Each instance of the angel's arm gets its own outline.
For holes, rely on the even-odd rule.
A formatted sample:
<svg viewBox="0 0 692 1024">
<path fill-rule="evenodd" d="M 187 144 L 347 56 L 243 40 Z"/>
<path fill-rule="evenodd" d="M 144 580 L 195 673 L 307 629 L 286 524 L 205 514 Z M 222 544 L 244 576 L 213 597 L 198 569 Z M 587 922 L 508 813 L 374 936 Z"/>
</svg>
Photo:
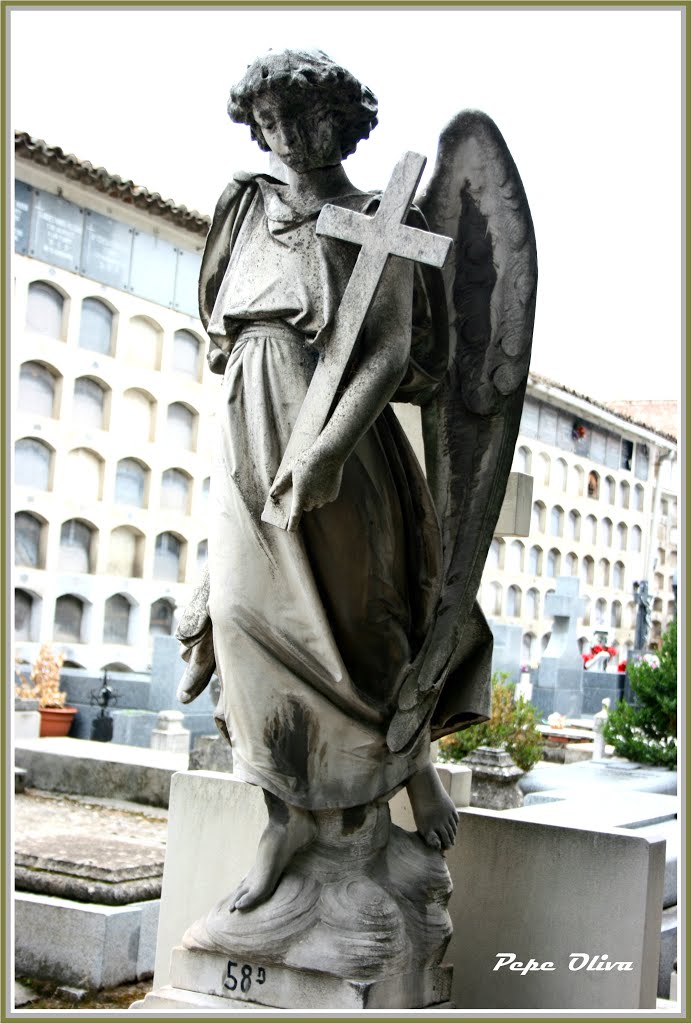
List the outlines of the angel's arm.
<svg viewBox="0 0 692 1024">
<path fill-rule="evenodd" d="M 272 494 L 280 494 L 292 482 L 293 494 L 290 530 L 302 511 L 320 507 L 338 496 L 343 465 L 359 441 L 381 413 L 395 393 L 405 374 L 410 354 L 411 336 L 413 263 L 392 257 L 388 262 L 366 320 L 356 366 L 327 424 L 316 441 L 273 486 Z"/>
</svg>

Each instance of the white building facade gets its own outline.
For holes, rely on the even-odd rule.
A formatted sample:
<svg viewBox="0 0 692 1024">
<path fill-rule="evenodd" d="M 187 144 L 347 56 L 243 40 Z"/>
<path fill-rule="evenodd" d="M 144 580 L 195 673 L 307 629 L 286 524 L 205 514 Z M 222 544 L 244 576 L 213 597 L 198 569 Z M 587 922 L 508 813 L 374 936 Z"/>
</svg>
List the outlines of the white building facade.
<svg viewBox="0 0 692 1024">
<path fill-rule="evenodd" d="M 67 663 L 97 671 L 107 666 L 142 672 L 150 664 L 152 636 L 173 631 L 176 612 L 186 602 L 206 554 L 205 506 L 209 484 L 209 373 L 205 357 L 205 336 L 197 315 L 196 282 L 209 221 L 29 138 L 16 136 L 15 253 L 13 272 L 11 389 L 13 402 L 15 564 L 15 639 L 20 659 L 31 661 L 40 642 L 52 642 L 65 653 Z"/>
<path fill-rule="evenodd" d="M 13 267 L 11 388 L 13 405 L 15 564 L 15 643 L 19 660 L 32 662 L 39 644 L 48 641 L 64 651 L 67 663 L 95 671 L 108 667 L 142 672 L 150 665 L 152 636 L 172 633 L 206 558 L 206 518 L 214 397 L 219 381 L 207 368 L 205 335 L 197 316 L 196 281 L 209 220 L 20 133 L 15 140 L 15 255 Z M 534 477 L 531 537 L 494 540 L 479 595 L 487 617 L 522 626 L 524 661 L 537 663 L 552 625 L 544 615 L 545 597 L 559 575 L 579 575 L 587 602 L 581 638 L 585 645 L 600 628 L 624 651 L 634 643 L 634 581 L 648 578 L 653 594 L 653 639 L 657 639 L 674 613 L 674 577 L 677 567 L 677 445 L 673 438 L 598 406 L 562 387 L 531 376 L 514 467 Z"/>
<path fill-rule="evenodd" d="M 530 533 L 527 538 L 495 538 L 486 564 L 480 595 L 486 617 L 522 627 L 522 661 L 535 666 L 550 637 L 551 619 L 544 612 L 546 595 L 555 589 L 556 576 L 577 576 L 580 580 L 580 593 L 586 600 L 578 638 L 582 651 L 590 647 L 595 635 L 618 648 L 622 661 L 634 647 L 636 612 L 634 585 L 647 580 L 652 601 L 650 640 L 655 646 L 675 614 L 678 538 L 677 511 L 679 486 L 676 439 L 632 421 L 557 384 L 531 374 L 529 381 L 513 469 L 533 476 L 533 500 Z"/>
</svg>

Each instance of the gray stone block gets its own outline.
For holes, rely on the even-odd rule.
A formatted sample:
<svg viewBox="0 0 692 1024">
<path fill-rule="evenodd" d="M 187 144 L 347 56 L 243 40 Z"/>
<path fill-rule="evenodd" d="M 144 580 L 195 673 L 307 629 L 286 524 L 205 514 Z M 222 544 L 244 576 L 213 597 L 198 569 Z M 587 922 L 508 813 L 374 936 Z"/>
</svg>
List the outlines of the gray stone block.
<svg viewBox="0 0 692 1024">
<path fill-rule="evenodd" d="M 124 841 L 115 836 L 78 834 L 41 836 L 25 836 L 17 838 L 15 852 L 15 884 L 17 889 L 91 903 L 122 905 L 160 897 L 164 855 L 163 849 L 143 842 Z"/>
<path fill-rule="evenodd" d="M 152 731 L 155 729 L 158 715 L 155 711 L 131 708 L 114 708 L 109 711 L 113 721 L 113 743 L 150 748 Z M 182 725 L 190 731 L 191 737 L 208 734 L 215 727 L 211 711 L 200 708 L 196 710 L 185 710 Z M 70 735 L 76 738 L 89 740 L 91 737 L 92 721 L 100 715 L 100 708 L 81 705 L 75 705 L 78 709 L 78 714 L 74 722 Z"/>
<path fill-rule="evenodd" d="M 199 737 L 189 755 L 188 770 L 203 770 L 233 774 L 233 759 L 232 748 L 224 737 L 217 731 L 215 735 L 209 736 L 204 735 Z"/>
<path fill-rule="evenodd" d="M 435 767 L 446 791 L 452 799 L 456 808 L 469 807 L 471 800 L 472 770 L 468 767 L 460 764 L 444 763 L 437 762 Z"/>
<path fill-rule="evenodd" d="M 586 716 L 594 715 L 601 711 L 603 698 L 610 698 L 612 708 L 624 697 L 626 673 L 617 673 L 585 671 L 582 678 L 582 714 Z"/>
<path fill-rule="evenodd" d="M 664 844 L 622 830 L 552 825 L 521 820 L 522 810 L 499 813 L 471 809 L 462 812 L 456 846 L 446 854 L 454 885 L 450 908 L 455 930 L 445 958 L 454 965 L 452 1001 L 465 1009 L 567 1009 L 654 1008 L 656 995 L 664 863 Z M 632 964 L 632 971 L 591 972 L 569 970 L 570 955 L 580 952 Z M 513 953 L 518 961 L 552 962 L 556 970 L 522 973 L 505 968 L 496 970 L 499 953 Z"/>
<path fill-rule="evenodd" d="M 111 743 L 99 743 L 70 738 L 28 740 L 16 743 L 15 760 L 18 766 L 29 770 L 34 788 L 73 794 L 118 799 L 161 807 L 168 807 L 170 781 L 174 771 L 186 768 L 187 755 L 155 751 Z"/>
<path fill-rule="evenodd" d="M 114 907 L 92 906 L 48 896 L 18 893 L 15 898 L 15 968 L 19 974 L 56 979 L 66 984 L 95 989 L 113 986 L 136 979 L 141 907 Z"/>
<path fill-rule="evenodd" d="M 554 798 L 551 802 L 541 804 L 529 803 L 530 797 L 526 798 L 524 807 L 513 813 L 513 817 L 542 822 L 583 827 L 620 827 L 640 831 L 645 838 L 657 839 L 662 838 L 659 834 L 661 823 L 674 823 L 678 804 L 674 797 L 661 794 L 639 793 L 616 787 L 607 787 L 592 785 L 577 791 L 551 791 L 543 795 Z M 649 834 L 645 829 L 651 825 L 657 826 Z"/>
<path fill-rule="evenodd" d="M 666 843 L 666 863 L 664 883 L 663 908 L 675 907 L 678 903 L 677 882 L 677 870 L 680 847 L 680 824 L 677 818 L 641 827 L 638 831 L 652 838 L 663 838 Z"/>
<path fill-rule="evenodd" d="M 138 948 L 136 970 L 136 976 L 138 980 L 151 977 L 154 971 L 156 954 L 156 945 L 160 908 L 161 904 L 160 899 L 141 902 L 139 943 Z"/>
<path fill-rule="evenodd" d="M 663 998 L 672 998 L 670 990 L 671 978 L 677 955 L 677 907 L 670 907 L 663 911 L 661 930 L 660 957 L 658 971 L 658 995 Z"/>
<path fill-rule="evenodd" d="M 574 685 L 577 681 L 576 673 L 572 673 L 569 679 L 562 675 L 560 679 L 560 685 L 542 686 L 546 673 L 541 673 L 541 685 L 533 684 L 531 703 L 537 708 L 540 718 L 546 718 L 555 711 L 571 718 L 581 716 L 582 706 L 582 692 L 580 686 Z M 557 685 L 557 674 L 553 679 Z"/>
<path fill-rule="evenodd" d="M 15 738 L 19 739 L 24 738 L 35 738 L 39 736 L 40 732 L 40 714 L 38 710 L 38 701 L 20 701 L 16 698 L 15 703 L 14 720 Z M 36 705 L 33 707 L 17 707 L 18 702 L 24 705 Z"/>
<path fill-rule="evenodd" d="M 175 694 L 186 666 L 181 657 L 181 643 L 174 637 L 159 636 L 154 638 L 152 661 L 151 686 L 148 709 L 157 712 L 163 709 L 179 707 Z M 197 709 L 211 715 L 213 711 L 211 699 L 211 687 L 207 688 L 196 700 L 195 705 Z"/>
<path fill-rule="evenodd" d="M 224 1014 L 229 1014 L 229 1002 L 226 998 L 190 990 L 181 989 L 170 985 L 164 985 L 146 994 L 144 998 L 131 1004 L 130 1009 L 148 1011 L 155 1013 L 163 1009 L 178 1009 L 190 1011 L 199 1010 L 214 1010 Z M 234 1010 L 250 1009 L 255 1011 L 260 1008 L 258 1004 L 237 1000 L 233 1005 Z"/>
<path fill-rule="evenodd" d="M 513 683 L 519 683 L 522 655 L 522 630 L 521 626 L 489 620 L 488 624 L 493 635 L 492 668 L 494 672 L 506 672 Z"/>
</svg>

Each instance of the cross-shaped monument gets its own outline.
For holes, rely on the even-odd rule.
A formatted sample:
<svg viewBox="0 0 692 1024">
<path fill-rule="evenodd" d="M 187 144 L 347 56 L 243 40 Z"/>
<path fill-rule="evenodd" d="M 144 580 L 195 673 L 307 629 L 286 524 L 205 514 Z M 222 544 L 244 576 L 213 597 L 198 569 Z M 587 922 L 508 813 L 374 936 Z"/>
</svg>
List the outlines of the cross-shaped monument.
<svg viewBox="0 0 692 1024">
<path fill-rule="evenodd" d="M 427 159 L 419 154 L 408 152 L 398 161 L 375 214 L 371 216 L 334 205 L 324 205 L 316 223 L 316 233 L 360 245 L 360 252 L 336 313 L 330 337 L 317 365 L 278 471 L 278 477 L 316 440 L 328 419 L 383 273 L 391 255 L 441 268 L 453 243 L 452 239 L 403 224 L 407 215 Z M 279 495 L 267 498 L 261 520 L 287 530 L 292 506 L 292 488 Z"/>
<path fill-rule="evenodd" d="M 578 647 L 578 620 L 583 614 L 585 599 L 579 596 L 579 580 L 575 577 L 558 577 L 555 592 L 546 596 L 545 605 L 545 616 L 553 615 L 553 624 L 550 639 L 541 659 L 538 675 L 538 684 L 533 687 L 532 701 L 545 716 L 555 711 L 574 717 L 580 716 L 582 709 L 582 686 L 583 664 Z"/>
</svg>

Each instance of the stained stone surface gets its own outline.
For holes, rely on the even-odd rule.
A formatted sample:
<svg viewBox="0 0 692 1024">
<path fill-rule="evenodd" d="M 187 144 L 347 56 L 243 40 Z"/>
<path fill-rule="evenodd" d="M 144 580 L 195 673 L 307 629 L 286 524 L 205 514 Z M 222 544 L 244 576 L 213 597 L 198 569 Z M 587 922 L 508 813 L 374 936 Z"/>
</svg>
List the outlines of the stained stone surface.
<svg viewBox="0 0 692 1024">
<path fill-rule="evenodd" d="M 171 983 L 176 988 L 197 990 L 212 995 L 221 996 L 232 1002 L 245 1000 L 271 1007 L 323 1009 L 379 1009 L 391 1007 L 419 1008 L 447 1000 L 451 990 L 451 967 L 442 967 L 401 975 L 394 975 L 380 981 L 366 981 L 341 978 L 315 970 L 309 971 L 244 962 L 242 956 L 230 957 L 222 954 L 177 948 L 172 952 Z"/>
<path fill-rule="evenodd" d="M 451 921 L 446 909 L 452 885 L 442 855 L 424 844 L 420 837 L 391 825 L 388 805 L 381 804 L 355 809 L 356 815 L 338 811 L 315 812 L 319 833 L 307 850 L 296 855 L 286 869 L 271 900 L 243 912 L 229 913 L 229 897 L 220 900 L 209 913 L 188 929 L 182 941 L 186 949 L 220 952 L 262 964 L 310 971 L 316 969 L 339 978 L 368 982 L 429 970 L 440 963 L 451 934 Z"/>
<path fill-rule="evenodd" d="M 157 925 L 160 901 L 152 895 L 159 892 L 166 839 L 167 811 L 106 799 L 61 796 L 29 790 L 15 799 L 15 833 L 18 857 L 15 915 L 16 963 L 18 973 L 52 978 L 74 985 L 98 988 L 150 975 L 154 965 Z"/>
<path fill-rule="evenodd" d="M 113 906 L 157 898 L 160 894 L 165 852 L 166 816 L 164 811 L 143 813 L 143 809 L 113 801 L 90 802 L 76 798 L 58 797 L 30 790 L 15 800 L 15 842 L 16 886 L 19 890 L 76 900 Z"/>
<path fill-rule="evenodd" d="M 523 795 L 517 784 L 524 773 L 514 762 L 506 750 L 481 745 L 463 759 L 463 763 L 472 770 L 471 789 L 471 802 L 473 806 L 498 810 L 521 807 L 523 802 Z"/>
<path fill-rule="evenodd" d="M 331 976 L 333 985 L 384 985 L 381 1007 L 440 1004 L 447 996 L 421 980 L 440 965 L 452 929 L 446 907 L 452 886 L 441 850 L 453 844 L 457 815 L 431 764 L 430 742 L 489 714 L 491 633 L 474 597 L 507 487 L 528 372 L 536 287 L 535 243 L 530 213 L 516 168 L 496 126 L 483 113 L 463 111 L 442 132 L 436 168 L 418 207 L 412 206 L 426 157 L 406 151 L 381 194 L 360 192 L 340 164 L 376 123 L 376 96 L 319 50 L 272 51 L 255 60 L 231 91 L 228 112 L 285 166 L 283 177 L 237 173 L 218 202 L 200 269 L 200 315 L 210 339 L 209 366 L 221 375 L 209 531 L 209 573 L 177 630 L 189 656 L 179 698 L 187 704 L 205 689 L 214 663 L 224 684 L 215 718 L 232 739 L 236 777 L 265 790 L 268 814 L 255 871 L 185 931 L 184 947 L 282 968 Z M 421 421 L 431 488 L 388 406 L 395 400 L 426 406 Z M 388 800 L 406 786 L 420 833 L 410 834 L 391 824 Z M 340 988 L 336 1006 L 355 1006 Z M 189 989 L 194 978 L 181 978 L 172 987 Z"/>
<path fill-rule="evenodd" d="M 18 889 L 83 901 L 119 905 L 160 896 L 164 859 L 164 849 L 162 845 L 153 846 L 139 841 L 90 835 L 69 834 L 64 832 L 49 836 L 18 839 L 15 853 L 15 884 Z"/>
<path fill-rule="evenodd" d="M 193 748 L 189 754 L 188 770 L 202 770 L 233 773 L 233 758 L 232 749 L 224 737 L 217 733 L 213 736 L 202 736 L 198 737 Z"/>
</svg>

